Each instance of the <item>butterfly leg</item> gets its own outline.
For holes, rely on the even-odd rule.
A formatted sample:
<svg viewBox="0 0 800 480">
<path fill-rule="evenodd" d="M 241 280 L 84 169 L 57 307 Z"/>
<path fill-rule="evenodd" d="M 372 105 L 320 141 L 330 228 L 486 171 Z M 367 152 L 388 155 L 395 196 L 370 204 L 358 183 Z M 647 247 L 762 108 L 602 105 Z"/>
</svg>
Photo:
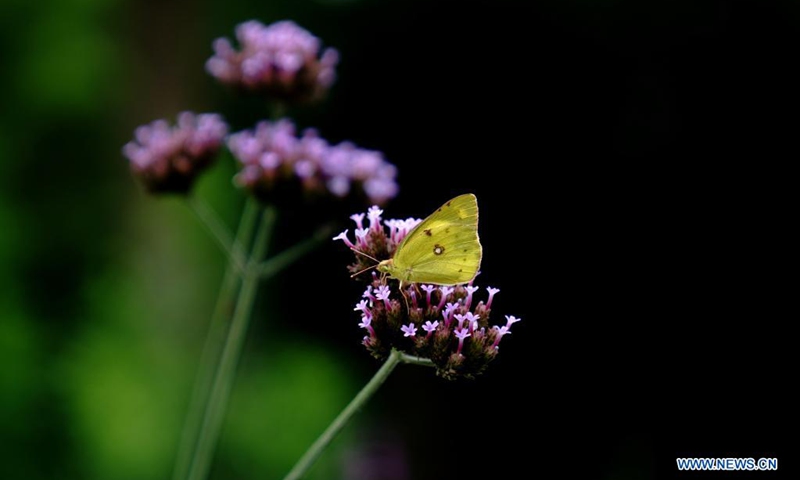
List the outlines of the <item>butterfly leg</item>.
<svg viewBox="0 0 800 480">
<path fill-rule="evenodd" d="M 403 297 L 405 302 L 407 315 L 411 316 L 410 315 L 410 309 L 408 300 L 405 288 L 405 282 L 401 279 L 399 285 L 400 292 Z"/>
</svg>

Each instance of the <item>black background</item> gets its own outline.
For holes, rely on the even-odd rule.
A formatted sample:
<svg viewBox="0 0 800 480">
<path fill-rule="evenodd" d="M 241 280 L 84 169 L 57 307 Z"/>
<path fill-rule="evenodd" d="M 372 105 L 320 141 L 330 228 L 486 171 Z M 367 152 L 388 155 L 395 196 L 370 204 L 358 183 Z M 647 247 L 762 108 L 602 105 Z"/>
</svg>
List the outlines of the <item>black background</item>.
<svg viewBox="0 0 800 480">
<path fill-rule="evenodd" d="M 779 457 L 782 474 L 792 470 L 792 453 L 783 442 L 790 436 L 790 358 L 787 251 L 791 221 L 798 76 L 792 61 L 798 45 L 798 11 L 792 4 L 712 2 L 523 3 L 439 2 L 361 8 L 345 18 L 352 40 L 331 105 L 337 123 L 380 145 L 401 168 L 400 212 L 422 216 L 455 194 L 470 190 L 478 195 L 485 256 L 480 281 L 502 287 L 498 305 L 524 318 L 488 375 L 473 384 L 444 387 L 437 401 L 448 405 L 448 415 L 409 422 L 439 439 L 447 430 L 458 452 L 442 453 L 429 478 L 515 478 L 523 476 L 676 478 L 676 456 Z"/>
</svg>

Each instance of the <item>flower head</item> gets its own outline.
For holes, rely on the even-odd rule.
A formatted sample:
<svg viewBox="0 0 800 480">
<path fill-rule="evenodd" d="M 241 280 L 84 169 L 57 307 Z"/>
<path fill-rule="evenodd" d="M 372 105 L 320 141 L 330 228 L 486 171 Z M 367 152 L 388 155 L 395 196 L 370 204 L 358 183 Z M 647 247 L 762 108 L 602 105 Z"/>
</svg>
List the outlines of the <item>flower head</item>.
<svg viewBox="0 0 800 480">
<path fill-rule="evenodd" d="M 382 204 L 395 196 L 398 191 L 395 166 L 387 162 L 380 152 L 358 148 L 350 143 L 331 145 L 319 136 L 314 129 L 306 129 L 300 138 L 296 134 L 296 127 L 288 118 L 274 122 L 262 121 L 252 130 L 241 131 L 231 135 L 228 140 L 228 147 L 241 165 L 241 169 L 235 178 L 238 184 L 250 190 L 260 198 L 266 198 L 277 189 L 285 190 L 293 184 L 306 196 L 317 196 L 325 194 L 338 198 L 344 198 L 354 193 L 367 198 L 370 202 Z M 356 223 L 361 230 L 363 215 Z"/>
<path fill-rule="evenodd" d="M 235 32 L 240 49 L 236 50 L 228 38 L 219 38 L 213 42 L 214 55 L 206 62 L 206 70 L 222 83 L 246 90 L 265 94 L 284 101 L 297 102 L 317 100 L 325 94 L 335 80 L 335 68 L 338 61 L 338 52 L 331 47 L 321 51 L 321 40 L 291 21 L 281 21 L 266 25 L 253 19 L 237 26 Z"/>
<path fill-rule="evenodd" d="M 398 246 L 410 231 L 407 225 L 411 224 L 415 225 L 419 223 L 419 219 L 398 220 L 394 219 L 382 219 L 383 210 L 373 205 L 366 214 L 355 214 L 350 217 L 355 224 L 355 243 L 347 236 L 348 229 L 333 239 L 342 240 L 346 246 L 360 253 L 354 253 L 355 261 L 348 267 L 352 274 L 374 266 L 375 262 L 370 258 L 381 259 L 390 258 Z M 430 293 L 426 297 L 428 305 L 432 302 Z M 433 287 L 427 286 L 422 289 L 433 291 Z M 365 226 L 365 218 L 370 222 Z"/>
<path fill-rule="evenodd" d="M 506 326 L 495 325 L 492 321 L 492 312 L 488 307 L 500 290 L 491 287 L 487 288 L 488 295 L 480 295 L 478 285 L 438 285 L 405 283 L 402 292 L 397 281 L 377 275 L 362 275 L 354 278 L 367 280 L 368 284 L 362 298 L 354 309 L 362 313 L 361 327 L 366 329 L 364 318 L 369 311 L 370 336 L 362 343 L 373 356 L 383 359 L 387 357 L 393 348 L 402 350 L 411 355 L 431 359 L 439 375 L 449 379 L 474 377 L 482 373 L 498 353 L 497 345 L 503 336 L 509 334 L 510 325 L 520 320 L 512 316 L 506 316 Z M 354 250 L 354 263 L 347 268 L 354 273 L 375 265 L 375 260 L 391 259 L 397 247 L 418 223 L 417 219 L 383 219 L 384 211 L 374 206 L 367 213 L 350 216 L 356 227 L 355 241 L 351 240 L 346 231 L 334 238 Z M 416 335 L 420 327 L 426 335 Z"/>
<path fill-rule="evenodd" d="M 190 189 L 196 176 L 212 163 L 228 130 L 227 125 L 218 114 L 195 114 L 191 112 L 183 112 L 178 115 L 177 124 L 172 126 L 165 120 L 157 120 L 137 128 L 134 135 L 135 139 L 122 147 L 123 155 L 129 159 L 131 168 L 134 174 L 139 177 L 149 191 L 156 193 L 185 193 Z"/>
</svg>

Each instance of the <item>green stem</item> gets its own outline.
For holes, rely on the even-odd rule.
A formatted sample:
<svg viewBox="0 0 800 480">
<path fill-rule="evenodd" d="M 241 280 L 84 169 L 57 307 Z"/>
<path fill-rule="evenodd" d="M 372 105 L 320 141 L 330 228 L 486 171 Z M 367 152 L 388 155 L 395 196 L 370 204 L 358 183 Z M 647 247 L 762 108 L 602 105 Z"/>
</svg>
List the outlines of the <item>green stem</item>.
<svg viewBox="0 0 800 480">
<path fill-rule="evenodd" d="M 186 199 L 192 211 L 206 228 L 219 245 L 231 260 L 234 267 L 238 270 L 240 274 L 244 274 L 244 253 L 233 238 L 229 230 L 209 205 L 197 196 L 190 196 Z"/>
<path fill-rule="evenodd" d="M 238 231 L 234 247 L 236 254 L 243 259 L 246 258 L 246 250 L 250 248 L 252 239 L 253 231 L 256 225 L 260 208 L 258 201 L 251 196 L 246 201 L 242 216 L 242 220 L 240 224 L 240 230 L 245 228 L 245 232 L 240 236 Z M 272 229 L 272 223 L 268 226 Z"/>
<path fill-rule="evenodd" d="M 282 117 L 286 115 L 288 109 L 286 103 L 279 100 L 273 101 L 271 116 L 273 121 L 278 121 Z"/>
<path fill-rule="evenodd" d="M 330 237 L 331 227 L 322 227 L 313 236 L 275 255 L 259 265 L 257 268 L 258 275 L 263 279 L 270 278 L 291 264 L 311 251 L 323 241 Z"/>
<path fill-rule="evenodd" d="M 240 278 L 239 271 L 234 265 L 233 258 L 229 259 L 201 355 L 198 369 L 178 447 L 173 480 L 184 480 L 188 474 L 191 459 L 207 403 L 215 369 L 227 328 Z M 241 249 L 241 245 L 249 245 L 258 212 L 257 202 L 251 199 L 245 204 L 239 224 L 234 245 Z M 240 255 L 245 255 L 240 250 Z"/>
<path fill-rule="evenodd" d="M 402 362 L 407 364 L 411 364 L 420 366 L 431 367 L 436 367 L 432 360 L 426 358 L 409 355 L 404 353 L 400 353 Z"/>
<path fill-rule="evenodd" d="M 385 381 L 399 363 L 404 363 L 433 366 L 430 360 L 408 355 L 393 349 L 384 364 L 372 378 L 311 446 L 284 478 L 284 480 L 298 480 L 303 477 L 329 444 L 351 419 L 357 411 L 361 409 Z"/>
<path fill-rule="evenodd" d="M 230 327 L 214 378 L 209 399 L 198 435 L 197 445 L 192 460 L 188 476 L 189 480 L 206 480 L 223 422 L 238 363 L 240 358 L 258 286 L 258 276 L 255 268 L 260 262 L 266 251 L 276 212 L 272 207 L 264 211 L 252 249 Z"/>
</svg>

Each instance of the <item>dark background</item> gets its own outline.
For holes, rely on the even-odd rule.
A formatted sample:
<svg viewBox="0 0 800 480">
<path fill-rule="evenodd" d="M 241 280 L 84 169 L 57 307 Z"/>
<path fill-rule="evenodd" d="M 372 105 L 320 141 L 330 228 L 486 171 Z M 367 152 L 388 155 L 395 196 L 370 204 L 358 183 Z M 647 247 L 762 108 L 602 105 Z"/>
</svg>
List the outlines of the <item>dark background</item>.
<svg viewBox="0 0 800 480">
<path fill-rule="evenodd" d="M 659 478 L 716 476 L 676 474 L 675 456 L 779 457 L 781 474 L 796 471 L 793 452 L 784 439 L 792 435 L 796 349 L 787 328 L 798 317 L 788 305 L 794 207 L 800 7 L 794 2 L 476 1 L 150 1 L 51 0 L 40 2 L 4 2 L 0 8 L 0 86 L 4 96 L 0 118 L 0 473 L 3 478 L 167 478 L 224 259 L 178 198 L 149 198 L 131 177 L 119 150 L 138 125 L 185 110 L 221 112 L 236 131 L 268 116 L 267 102 L 227 91 L 203 72 L 212 41 L 243 21 L 292 19 L 341 52 L 338 80 L 324 104 L 289 111 L 300 127 L 314 126 L 332 142 L 347 140 L 381 151 L 399 168 L 400 196 L 386 208 L 386 217 L 424 216 L 450 197 L 470 190 L 479 197 L 484 258 L 479 284 L 500 287 L 495 310 L 523 317 L 487 374 L 473 382 L 447 382 L 420 368 L 401 367 L 323 459 L 314 478 L 349 478 L 346 465 L 387 456 L 406 464 L 408 476 L 373 473 L 368 478 Z M 362 348 L 353 305 L 361 292 L 343 270 L 350 254 L 331 241 L 262 289 L 212 478 L 278 478 L 379 366 Z M 225 155 L 196 191 L 234 225 L 244 196 L 229 184 L 235 163 Z M 286 247 L 310 234 L 315 228 L 301 208 L 282 217 L 277 245 Z"/>
</svg>

